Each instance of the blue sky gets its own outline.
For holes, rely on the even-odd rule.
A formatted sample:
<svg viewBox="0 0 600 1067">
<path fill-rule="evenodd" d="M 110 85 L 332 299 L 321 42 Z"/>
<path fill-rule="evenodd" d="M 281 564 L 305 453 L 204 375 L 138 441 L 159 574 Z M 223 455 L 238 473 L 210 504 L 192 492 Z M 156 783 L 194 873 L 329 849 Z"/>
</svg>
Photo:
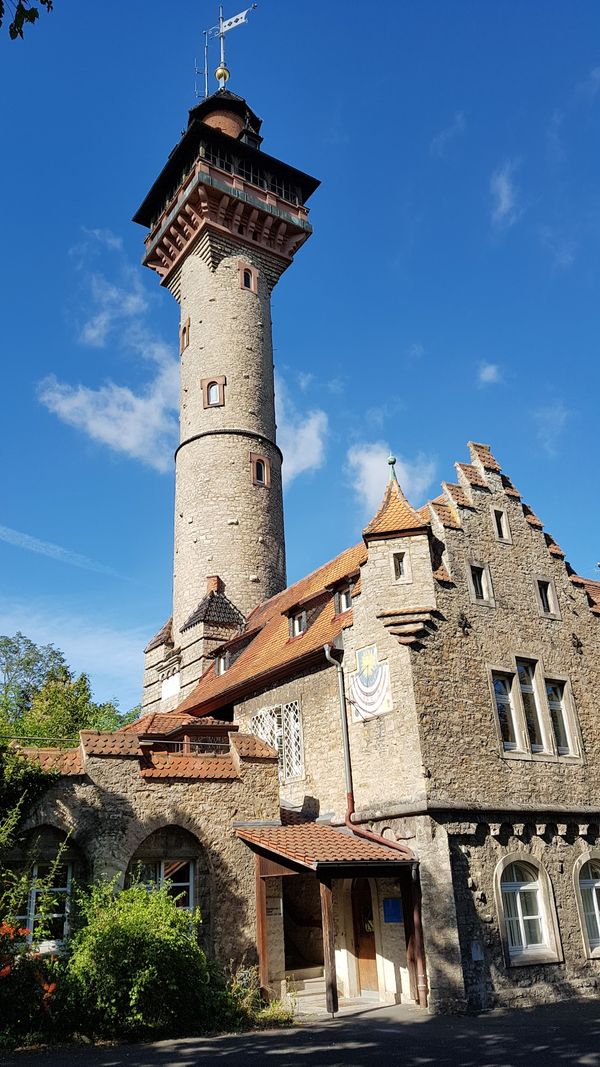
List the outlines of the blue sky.
<svg viewBox="0 0 600 1067">
<path fill-rule="evenodd" d="M 315 233 L 274 292 L 273 313 L 282 441 L 287 454 L 286 514 L 289 579 L 295 579 L 358 539 L 381 494 L 388 447 L 399 456 L 399 475 L 413 503 L 422 503 L 467 455 L 467 439 L 486 441 L 579 572 L 593 577 L 599 559 L 597 469 L 600 205 L 600 7 L 595 0 L 528 2 L 493 0 L 383 0 L 377 5 L 341 2 L 262 0 L 246 26 L 227 35 L 231 84 L 263 118 L 264 149 L 322 179 L 310 210 Z M 140 262 L 144 232 L 129 221 L 186 124 L 202 28 L 215 22 L 216 5 L 185 0 L 88 3 L 56 0 L 55 11 L 28 30 L 25 42 L 0 41 L 3 249 L 1 260 L 3 387 L 1 393 L 0 634 L 22 630 L 37 641 L 54 641 L 77 669 L 90 671 L 97 698 L 118 698 L 125 709 L 140 697 L 143 644 L 170 613 L 178 306 Z"/>
</svg>

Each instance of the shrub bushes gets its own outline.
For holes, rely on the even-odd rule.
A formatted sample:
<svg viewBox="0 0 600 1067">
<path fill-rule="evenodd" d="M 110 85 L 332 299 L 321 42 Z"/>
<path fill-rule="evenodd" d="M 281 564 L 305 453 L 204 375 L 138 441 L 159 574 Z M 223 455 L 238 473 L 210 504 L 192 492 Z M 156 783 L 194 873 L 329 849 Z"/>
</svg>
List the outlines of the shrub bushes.
<svg viewBox="0 0 600 1067">
<path fill-rule="evenodd" d="M 78 897 L 82 925 L 72 938 L 65 974 L 69 999 L 77 1006 L 83 1020 L 79 1028 L 85 1027 L 95 1036 L 127 1038 L 178 1033 L 194 1033 L 214 1027 L 216 1002 L 219 998 L 218 983 L 197 941 L 199 916 L 176 906 L 166 887 L 150 890 L 139 884 L 116 894 L 111 883 L 99 883 Z"/>
</svg>

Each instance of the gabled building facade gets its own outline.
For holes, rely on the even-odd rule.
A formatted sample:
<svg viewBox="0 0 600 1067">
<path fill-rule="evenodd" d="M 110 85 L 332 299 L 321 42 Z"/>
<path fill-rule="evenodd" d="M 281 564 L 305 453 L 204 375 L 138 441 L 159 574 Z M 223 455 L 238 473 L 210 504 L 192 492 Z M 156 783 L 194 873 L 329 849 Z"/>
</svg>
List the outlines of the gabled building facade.
<svg viewBox="0 0 600 1067">
<path fill-rule="evenodd" d="M 522 1004 L 597 992 L 600 964 L 600 736 L 597 693 L 600 658 L 600 584 L 577 576 L 486 445 L 475 443 L 439 496 L 416 511 L 397 482 L 393 458 L 381 506 L 357 544 L 300 581 L 286 587 L 279 453 L 274 420 L 269 294 L 310 231 L 305 204 L 317 182 L 261 152 L 260 122 L 244 101 L 222 89 L 192 110 L 187 130 L 135 218 L 149 228 L 145 260 L 181 303 L 181 442 L 177 451 L 173 615 L 146 648 L 143 718 L 113 735 L 82 735 L 78 750 L 39 753 L 42 762 L 62 769 L 60 781 L 31 816 L 30 827 L 52 846 L 55 835 L 72 829 L 72 869 L 132 873 L 140 862 L 174 886 L 184 907 L 200 899 L 206 916 L 207 948 L 223 961 L 258 958 L 262 986 L 273 994 L 322 981 L 328 1009 L 335 1012 L 339 996 L 412 1001 L 436 1011 Z"/>
</svg>

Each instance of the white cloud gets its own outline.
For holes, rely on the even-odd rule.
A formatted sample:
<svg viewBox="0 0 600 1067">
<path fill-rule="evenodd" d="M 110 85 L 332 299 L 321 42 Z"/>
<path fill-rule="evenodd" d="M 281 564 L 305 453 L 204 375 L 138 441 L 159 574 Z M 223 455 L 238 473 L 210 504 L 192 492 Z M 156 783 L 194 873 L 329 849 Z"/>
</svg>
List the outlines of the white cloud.
<svg viewBox="0 0 600 1067">
<path fill-rule="evenodd" d="M 117 328 L 122 329 L 122 323 L 136 318 L 147 310 L 147 302 L 141 282 L 134 271 L 128 268 L 123 272 L 129 279 L 126 287 L 112 283 L 100 274 L 92 274 L 89 279 L 90 294 L 95 311 L 83 324 L 79 338 L 82 343 L 91 347 L 105 347 L 112 333 Z"/>
<path fill-rule="evenodd" d="M 490 180 L 490 192 L 492 197 L 491 220 L 493 225 L 498 228 L 504 228 L 512 226 L 518 219 L 521 213 L 518 203 L 518 191 L 513 177 L 517 164 L 513 161 L 505 161 L 503 165 L 494 172 Z"/>
<path fill-rule="evenodd" d="M 405 350 L 405 357 L 416 360 L 421 359 L 425 352 L 424 346 L 420 343 L 411 343 Z"/>
<path fill-rule="evenodd" d="M 278 442 L 284 456 L 282 471 L 283 482 L 285 486 L 289 485 L 298 475 L 307 471 L 319 469 L 323 465 L 325 454 L 325 445 L 328 429 L 328 418 L 324 411 L 317 409 L 301 413 L 290 398 L 285 384 L 281 378 L 277 376 L 275 393 L 278 430 Z"/>
<path fill-rule="evenodd" d="M 142 686 L 143 648 L 156 629 L 156 625 L 133 628 L 114 627 L 109 620 L 105 622 L 82 615 L 66 613 L 61 605 L 46 601 L 14 601 L 0 598 L 0 634 L 12 635 L 20 630 L 37 644 L 52 643 L 64 652 L 67 661 L 76 673 L 86 672 L 90 675 L 94 697 L 98 701 L 117 699 L 122 710 L 127 710 L 140 701 Z"/>
<path fill-rule="evenodd" d="M 542 226 L 540 230 L 540 238 L 542 246 L 550 255 L 553 266 L 559 269 L 567 269 L 572 266 L 576 258 L 577 242 L 570 233 L 550 226 Z"/>
<path fill-rule="evenodd" d="M 298 383 L 300 390 L 304 392 L 308 390 L 313 383 L 315 379 L 314 373 L 309 372 L 302 372 L 302 371 L 297 374 Z"/>
<path fill-rule="evenodd" d="M 372 517 L 380 506 L 389 473 L 388 458 L 390 454 L 390 447 L 382 441 L 360 443 L 352 446 L 347 453 L 347 475 L 361 504 L 361 510 L 367 519 Z M 411 461 L 397 456 L 396 465 L 396 472 L 400 485 L 408 500 L 415 506 L 421 504 L 424 496 L 435 475 L 435 462 L 433 458 L 420 453 Z"/>
<path fill-rule="evenodd" d="M 117 270 L 119 282 L 114 282 L 102 274 L 84 271 L 84 282 L 91 311 L 80 330 L 80 343 L 97 348 L 105 348 L 110 341 L 151 365 L 151 375 L 138 389 L 108 380 L 98 387 L 61 382 L 53 375 L 47 376 L 38 386 L 38 399 L 65 423 L 87 434 L 90 438 L 162 472 L 171 470 L 172 453 L 176 443 L 179 400 L 178 361 L 174 348 L 152 334 L 142 322 L 148 303 L 138 270 L 120 259 Z M 99 245 L 120 252 L 121 240 L 109 230 L 84 230 L 88 240 L 76 248 L 80 259 L 78 269 L 84 269 L 89 257 Z"/>
<path fill-rule="evenodd" d="M 42 555 L 68 565 L 102 574 L 118 577 L 117 573 L 112 569 L 85 556 L 64 548 L 53 543 L 45 541 L 6 526 L 0 525 L 0 541 L 33 553 Z"/>
<path fill-rule="evenodd" d="M 478 373 L 478 382 L 480 386 L 498 384 L 502 382 L 502 373 L 499 365 L 493 363 L 483 362 L 479 364 Z"/>
<path fill-rule="evenodd" d="M 58 381 L 53 375 L 40 382 L 39 398 L 44 405 L 66 423 L 82 431 L 95 440 L 144 463 L 162 473 L 171 469 L 172 454 L 177 435 L 178 387 L 178 365 L 172 360 L 159 365 L 155 377 L 138 392 L 110 381 L 96 389 L 82 385 L 72 386 Z"/>
<path fill-rule="evenodd" d="M 430 143 L 430 154 L 440 158 L 444 156 L 448 145 L 458 137 L 465 133 L 466 125 L 465 116 L 461 110 L 455 113 L 454 118 L 451 124 L 433 137 Z"/>
<path fill-rule="evenodd" d="M 536 436 L 543 450 L 551 457 L 556 456 L 560 440 L 571 413 L 561 400 L 556 400 L 538 409 L 532 414 L 536 428 Z"/>
</svg>

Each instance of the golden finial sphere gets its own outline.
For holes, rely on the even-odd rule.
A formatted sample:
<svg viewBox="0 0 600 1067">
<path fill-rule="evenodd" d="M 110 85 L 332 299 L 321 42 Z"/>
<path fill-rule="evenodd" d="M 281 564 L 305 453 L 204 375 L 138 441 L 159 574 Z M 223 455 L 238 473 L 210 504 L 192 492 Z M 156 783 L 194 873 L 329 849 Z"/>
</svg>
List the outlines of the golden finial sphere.
<svg viewBox="0 0 600 1067">
<path fill-rule="evenodd" d="M 218 81 L 223 81 L 227 82 L 230 77 L 230 72 L 226 66 L 220 65 L 215 72 L 215 76 Z"/>
</svg>

